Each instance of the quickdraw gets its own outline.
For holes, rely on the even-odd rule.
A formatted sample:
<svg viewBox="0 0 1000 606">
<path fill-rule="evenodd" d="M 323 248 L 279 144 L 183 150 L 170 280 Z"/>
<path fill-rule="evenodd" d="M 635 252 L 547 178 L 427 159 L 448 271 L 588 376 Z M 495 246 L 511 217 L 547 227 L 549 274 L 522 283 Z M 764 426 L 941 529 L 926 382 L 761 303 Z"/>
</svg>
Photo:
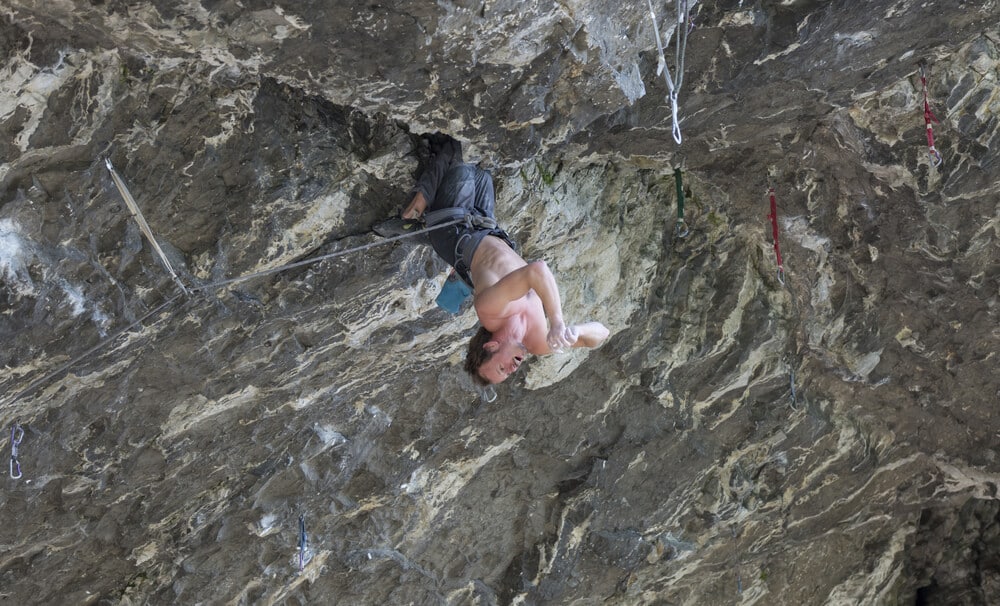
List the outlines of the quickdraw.
<svg viewBox="0 0 1000 606">
<path fill-rule="evenodd" d="M 683 82 L 684 61 L 688 35 L 691 29 L 687 24 L 689 20 L 689 0 L 676 0 L 677 23 L 676 28 L 669 33 L 665 43 L 661 39 L 652 0 L 648 0 L 650 13 L 659 56 L 658 61 L 657 75 L 662 73 L 669 92 L 668 98 L 671 104 L 673 138 L 679 146 L 682 142 L 682 135 L 680 127 L 678 96 Z M 675 67 L 677 71 L 676 83 L 671 76 L 670 71 L 666 64 L 665 49 L 669 44 L 675 30 L 677 34 L 677 39 L 675 47 Z"/>
<path fill-rule="evenodd" d="M 784 277 L 785 277 L 782 258 L 779 245 L 779 235 L 777 217 L 777 209 L 775 193 L 775 189 L 772 185 L 768 190 L 770 201 L 770 213 L 768 216 L 771 222 L 772 228 L 773 244 L 776 256 L 778 281 L 783 285 L 785 284 Z"/>
<path fill-rule="evenodd" d="M 300 514 L 298 518 L 299 533 L 298 552 L 298 565 L 300 573 L 304 568 L 306 557 L 306 552 L 308 545 L 308 541 L 305 527 L 304 514 Z"/>
<path fill-rule="evenodd" d="M 796 409 L 797 405 L 797 398 L 795 386 L 795 374 L 794 369 L 790 368 L 789 370 L 790 392 L 790 404 L 793 409 Z"/>
<path fill-rule="evenodd" d="M 689 229 L 684 218 L 684 207 L 685 199 L 683 183 L 683 170 L 678 166 L 674 171 L 677 199 L 677 211 L 676 234 L 679 238 L 683 238 L 689 235 Z"/>
<path fill-rule="evenodd" d="M 920 77 L 922 85 L 923 101 L 923 112 L 925 121 L 927 138 L 929 152 L 931 159 L 932 166 L 937 167 L 941 165 L 943 161 L 942 156 L 935 146 L 933 131 L 933 123 L 940 123 L 931 110 L 928 99 L 928 93 L 925 69 L 925 65 L 920 65 Z"/>
<path fill-rule="evenodd" d="M 11 429 L 10 477 L 13 479 L 20 479 L 22 476 L 21 466 L 18 457 L 18 447 L 22 441 L 24 436 L 24 430 L 21 425 L 15 422 Z"/>
<path fill-rule="evenodd" d="M 787 369 L 789 374 L 790 400 L 789 405 L 792 410 L 795 411 L 799 410 L 796 386 L 796 380 L 795 369 L 789 355 L 783 357 L 783 362 Z"/>
</svg>

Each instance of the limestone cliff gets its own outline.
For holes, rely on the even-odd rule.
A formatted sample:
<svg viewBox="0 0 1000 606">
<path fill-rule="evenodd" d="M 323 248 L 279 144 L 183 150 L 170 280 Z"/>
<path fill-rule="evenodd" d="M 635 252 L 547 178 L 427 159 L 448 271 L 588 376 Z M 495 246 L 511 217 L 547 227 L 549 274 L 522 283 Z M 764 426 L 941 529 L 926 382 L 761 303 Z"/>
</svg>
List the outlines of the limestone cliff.
<svg viewBox="0 0 1000 606">
<path fill-rule="evenodd" d="M 301 2 L 258 0 L 1 0 L 0 13 L 0 421 L 6 434 L 20 425 L 19 479 L 5 478 L 0 489 L 0 598 L 20 604 L 988 604 L 1000 590 L 1000 463 L 997 452 L 1000 330 L 1000 2 L 692 0 L 678 112 L 684 142 L 676 144 L 648 0 Z M 489 401 L 460 369 L 475 313 L 451 315 L 434 304 L 448 267 L 419 241 L 381 243 L 369 228 L 400 210 L 420 166 L 419 134 L 453 134 L 498 183 L 498 216 L 530 258 L 545 258 L 558 279 L 568 320 L 600 319 L 613 334 L 600 349 L 533 359 Z M 190 295 L 180 292 L 130 215 L 104 163 L 114 163 Z M 684 167 L 686 238 L 677 236 L 674 168 Z M 767 186 L 774 187 L 785 280 L 778 280 Z M 662 34 L 678 33 L 674 2 L 652 4 Z M 203 286 L 317 257 L 325 259 L 216 288 Z M 922 74 L 925 82 L 940 165 L 928 154 Z M 664 62 L 679 76 L 673 41 Z"/>
</svg>

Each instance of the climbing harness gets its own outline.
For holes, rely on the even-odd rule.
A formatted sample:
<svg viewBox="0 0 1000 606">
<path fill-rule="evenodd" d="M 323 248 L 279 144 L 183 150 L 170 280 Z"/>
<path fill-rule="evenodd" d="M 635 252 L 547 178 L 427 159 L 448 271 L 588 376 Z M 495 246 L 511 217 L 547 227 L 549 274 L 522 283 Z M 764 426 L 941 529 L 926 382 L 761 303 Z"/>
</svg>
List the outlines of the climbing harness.
<svg viewBox="0 0 1000 606">
<path fill-rule="evenodd" d="M 187 290 L 184 285 L 180 280 L 173 268 L 154 236 L 149 226 L 123 180 L 115 170 L 111 162 L 110 158 L 106 158 L 105 163 L 116 186 L 128 209 L 164 266 L 168 271 L 176 284 L 187 294 Z"/>
<path fill-rule="evenodd" d="M 677 23 L 675 28 L 668 33 L 665 44 L 661 39 L 652 0 L 648 0 L 648 3 L 659 55 L 657 71 L 657 75 L 662 73 L 669 92 L 669 100 L 671 104 L 673 137 L 678 146 L 683 141 L 680 126 L 678 97 L 683 81 L 684 63 L 688 34 L 691 28 L 687 24 L 689 13 L 689 7 L 688 0 L 676 0 Z M 666 63 L 665 48 L 669 45 L 674 33 L 678 34 L 675 46 L 675 67 L 677 71 L 677 78 L 675 82 Z"/>
<path fill-rule="evenodd" d="M 689 229 L 684 218 L 684 208 L 685 198 L 683 184 L 683 172 L 680 167 L 676 167 L 674 171 L 677 199 L 677 218 L 675 230 L 678 238 L 685 238 L 689 233 Z"/>
<path fill-rule="evenodd" d="M 465 227 L 483 229 L 496 229 L 498 225 L 497 221 L 493 218 L 480 215 L 471 214 L 465 209 L 454 207 L 450 207 L 427 212 L 424 216 L 424 220 L 427 225 L 433 227 L 443 226 L 443 223 L 447 221 L 457 221 L 465 224 Z"/>
<path fill-rule="evenodd" d="M 941 165 L 943 161 L 942 156 L 935 146 L 933 131 L 933 123 L 940 123 L 931 110 L 928 99 L 927 83 L 925 69 L 925 64 L 920 64 L 920 77 L 922 85 L 923 101 L 923 112 L 926 126 L 926 130 L 929 153 L 931 157 L 931 163 L 933 167 L 937 167 Z"/>
<path fill-rule="evenodd" d="M 298 556 L 298 564 L 300 573 L 304 568 L 306 551 L 308 543 L 305 527 L 304 514 L 300 514 L 298 518 L 299 534 L 299 538 L 298 547 L 299 551 Z"/>
<path fill-rule="evenodd" d="M 18 447 L 23 439 L 24 435 L 24 431 L 20 424 L 15 422 L 11 429 L 11 444 L 10 467 L 10 477 L 13 479 L 20 479 L 22 476 L 21 466 L 18 457 Z"/>
<path fill-rule="evenodd" d="M 453 264 L 454 272 L 466 288 L 451 294 L 456 298 L 455 305 L 459 306 L 464 299 L 472 294 L 474 288 L 471 277 L 471 260 L 466 260 L 465 248 L 469 245 L 474 245 L 481 240 L 481 236 L 477 239 L 472 232 L 474 231 L 498 237 L 506 242 L 515 251 L 516 246 L 505 231 L 500 228 L 496 220 L 491 217 L 471 213 L 462 208 L 451 207 L 431 211 L 425 214 L 425 223 L 431 228 L 443 227 L 449 224 L 462 223 L 468 231 L 456 235 L 453 252 L 454 263 Z M 441 306 L 453 313 L 459 313 L 455 308 L 444 305 Z M 445 288 L 449 288 L 450 282 L 446 282 Z"/>
<path fill-rule="evenodd" d="M 779 238 L 775 189 L 769 186 L 770 210 L 768 217 L 771 222 L 772 226 L 773 244 L 776 256 L 778 281 L 783 285 L 785 284 L 783 263 L 779 245 Z"/>
</svg>

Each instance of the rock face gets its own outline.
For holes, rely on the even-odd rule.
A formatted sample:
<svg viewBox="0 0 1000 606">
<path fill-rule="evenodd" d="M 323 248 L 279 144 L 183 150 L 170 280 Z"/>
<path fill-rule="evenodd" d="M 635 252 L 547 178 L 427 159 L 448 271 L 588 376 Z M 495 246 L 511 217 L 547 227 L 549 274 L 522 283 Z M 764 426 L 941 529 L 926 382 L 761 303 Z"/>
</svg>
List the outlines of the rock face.
<svg viewBox="0 0 1000 606">
<path fill-rule="evenodd" d="M 997 452 L 1000 330 L 1000 2 L 693 1 L 679 106 L 684 143 L 676 144 L 647 1 L 342 2 L 324 1 L 5 0 L 0 12 L 0 423 L 25 430 L 17 452 L 23 476 L 0 489 L 0 596 L 11 603 L 622 604 L 987 604 L 1000 591 L 1000 463 Z M 466 143 L 466 158 L 492 170 L 498 189 L 498 215 L 529 258 L 545 258 L 558 278 L 568 320 L 600 319 L 613 334 L 600 349 L 533 359 L 488 402 L 460 369 L 475 313 L 448 314 L 434 304 L 448 267 L 422 242 L 380 243 L 369 227 L 400 210 L 419 168 L 418 134 L 445 131 Z M 190 295 L 181 293 L 131 218 L 103 162 L 107 158 L 122 176 Z M 674 168 L 683 165 L 689 236 L 676 236 Z M 766 190 L 773 184 L 786 281 L 778 282 Z M 927 154 L 920 61 L 926 79 L 940 166 Z M 324 260 L 218 287 L 205 285 L 327 255 Z M 653 4 L 664 35 L 675 30 L 674 2 Z M 665 63 L 678 76 L 672 43 Z"/>
</svg>

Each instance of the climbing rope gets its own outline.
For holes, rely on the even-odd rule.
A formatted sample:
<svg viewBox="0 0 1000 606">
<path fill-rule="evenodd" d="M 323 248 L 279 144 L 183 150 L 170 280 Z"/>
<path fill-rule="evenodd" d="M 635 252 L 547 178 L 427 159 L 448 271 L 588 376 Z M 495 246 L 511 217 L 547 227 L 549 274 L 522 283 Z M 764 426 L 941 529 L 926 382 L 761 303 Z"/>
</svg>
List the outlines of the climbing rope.
<svg viewBox="0 0 1000 606">
<path fill-rule="evenodd" d="M 115 170 L 109 158 L 105 158 L 105 163 L 113 180 L 129 211 L 143 233 L 149 241 L 154 251 L 170 274 L 175 283 L 187 294 L 187 290 L 177 275 L 168 259 L 159 245 L 137 204 L 128 189 L 124 181 Z"/>
<path fill-rule="evenodd" d="M 933 123 L 940 123 L 931 110 L 928 98 L 928 90 L 925 69 L 925 65 L 920 64 L 920 77 L 922 85 L 923 101 L 923 112 L 925 121 L 927 138 L 929 152 L 931 159 L 932 166 L 937 167 L 941 165 L 943 161 L 942 156 L 935 146 L 933 131 Z"/>
<path fill-rule="evenodd" d="M 108 345 L 122 335 L 155 314 L 159 313 L 180 298 L 182 293 L 178 293 L 141 317 L 72 359 L 53 371 L 34 381 L 3 404 L 6 406 L 33 393 L 44 384 L 63 373 L 76 364 Z"/>
<path fill-rule="evenodd" d="M 679 116 L 679 105 L 678 98 L 683 82 L 684 62 L 689 29 L 688 23 L 689 11 L 688 0 L 676 0 L 676 6 L 677 20 L 675 28 L 668 33 L 665 44 L 661 38 L 660 33 L 652 0 L 648 0 L 649 8 L 659 55 L 657 71 L 657 75 L 663 74 L 669 93 L 668 99 L 671 103 L 672 121 L 672 132 L 675 142 L 679 145 L 682 141 Z M 677 71 L 677 78 L 675 82 L 667 65 L 665 54 L 665 48 L 669 45 L 675 31 L 678 39 L 675 44 L 675 67 Z"/>
<path fill-rule="evenodd" d="M 774 186 L 769 186 L 770 212 L 768 216 L 771 222 L 772 226 L 773 246 L 775 251 L 777 266 L 777 275 L 779 283 L 784 284 L 784 271 L 782 258 L 779 245 L 779 237 L 777 217 L 777 209 L 775 191 Z"/>
<path fill-rule="evenodd" d="M 447 227 L 459 224 L 464 224 L 469 221 L 469 217 L 463 217 L 404 234 L 383 239 L 363 245 L 275 267 L 262 270 L 248 274 L 211 283 L 191 287 L 191 291 L 198 292 L 217 288 L 280 272 L 363 251 L 396 241 L 416 236 Z"/>
<path fill-rule="evenodd" d="M 123 334 L 152 316 L 162 311 L 179 299 L 183 295 L 206 291 L 330 259 L 366 250 L 389 243 L 469 221 L 470 217 L 464 217 L 442 223 L 409 233 L 382 239 L 378 241 L 347 249 L 219 281 L 186 288 L 167 261 L 165 256 L 160 257 L 181 291 L 138 319 L 98 343 L 53 371 L 34 381 L 24 389 L 13 396 L 5 405 L 9 405 L 33 393 L 41 386 L 106 346 Z M 122 196 L 127 200 L 132 199 L 124 182 L 117 174 L 110 162 L 105 161 Z M 147 224 L 144 230 L 154 247 L 162 254 Z M 139 221 L 141 214 L 132 213 Z"/>
<path fill-rule="evenodd" d="M 675 182 L 677 197 L 677 210 L 676 235 L 680 238 L 684 238 L 689 234 L 689 230 L 684 218 L 684 207 L 685 199 L 683 183 L 683 172 L 680 167 L 676 167 L 674 171 Z"/>
<path fill-rule="evenodd" d="M 138 208 L 124 181 L 115 170 L 108 158 L 105 163 L 121 195 L 130 211 L 175 282 L 185 294 L 213 289 L 271 274 L 366 250 L 392 242 L 472 220 L 472 217 L 467 215 L 447 222 L 441 223 L 419 230 L 360 246 L 255 272 L 241 276 L 187 288 L 181 281 L 167 259 Z"/>
</svg>

